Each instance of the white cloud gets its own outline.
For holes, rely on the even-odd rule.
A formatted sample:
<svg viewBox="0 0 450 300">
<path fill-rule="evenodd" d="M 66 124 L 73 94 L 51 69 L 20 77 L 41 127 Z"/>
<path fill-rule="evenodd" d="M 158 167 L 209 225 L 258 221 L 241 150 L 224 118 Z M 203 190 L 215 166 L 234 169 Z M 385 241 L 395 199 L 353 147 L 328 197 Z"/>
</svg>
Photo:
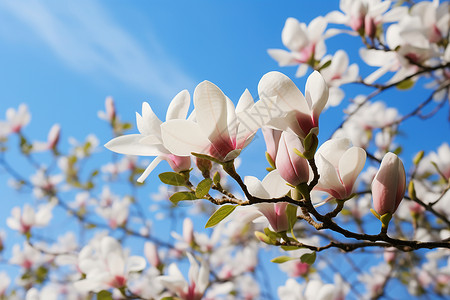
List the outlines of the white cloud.
<svg viewBox="0 0 450 300">
<path fill-rule="evenodd" d="M 96 1 L 8 1 L 0 1 L 0 6 L 18 21 L 24 24 L 49 46 L 53 52 L 71 67 L 78 71 L 97 76 L 110 76 L 145 91 L 169 100 L 181 89 L 193 87 L 193 80 L 159 50 L 161 46 L 154 39 L 151 45 L 145 48 L 139 41 L 121 27 L 110 17 L 105 9 Z"/>
</svg>

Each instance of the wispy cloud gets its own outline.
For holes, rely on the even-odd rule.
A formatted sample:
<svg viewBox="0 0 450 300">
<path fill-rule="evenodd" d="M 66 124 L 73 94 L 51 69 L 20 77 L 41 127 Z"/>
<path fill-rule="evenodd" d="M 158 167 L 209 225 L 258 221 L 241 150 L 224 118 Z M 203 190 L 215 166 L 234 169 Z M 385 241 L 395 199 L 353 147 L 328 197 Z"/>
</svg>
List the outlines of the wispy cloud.
<svg viewBox="0 0 450 300">
<path fill-rule="evenodd" d="M 154 39 L 149 46 L 145 45 L 115 22 L 105 9 L 96 1 L 23 1 L 8 0 L 0 2 L 0 7 L 16 20 L 27 26 L 29 30 L 45 42 L 58 57 L 75 70 L 96 76 L 110 76 L 142 90 L 168 99 L 181 89 L 193 87 L 193 80 L 168 57 L 161 53 L 159 43 Z"/>
</svg>

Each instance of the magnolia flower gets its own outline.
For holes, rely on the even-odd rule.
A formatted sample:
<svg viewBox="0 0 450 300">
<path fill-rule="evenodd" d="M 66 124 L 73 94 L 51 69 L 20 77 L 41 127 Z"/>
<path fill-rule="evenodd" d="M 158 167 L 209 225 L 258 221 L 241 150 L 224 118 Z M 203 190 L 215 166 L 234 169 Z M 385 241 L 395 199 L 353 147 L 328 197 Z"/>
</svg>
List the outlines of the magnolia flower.
<svg viewBox="0 0 450 300">
<path fill-rule="evenodd" d="M 376 29 L 384 23 L 394 22 L 399 20 L 407 11 L 407 7 L 398 6 L 389 10 L 392 1 L 374 0 L 340 0 L 340 8 L 342 12 L 336 11 L 331 12 L 325 17 L 328 22 L 339 24 L 344 24 L 352 28 L 356 32 L 362 35 L 367 35 L 372 38 L 374 38 L 376 33 Z"/>
<path fill-rule="evenodd" d="M 55 150 L 56 147 L 60 137 L 60 125 L 58 124 L 54 124 L 51 128 L 48 134 L 47 141 L 45 142 L 34 142 L 32 146 L 32 151 L 36 152 L 50 150 Z"/>
<path fill-rule="evenodd" d="M 313 19 L 308 26 L 304 23 L 300 23 L 296 18 L 288 18 L 282 31 L 282 42 L 290 51 L 290 52 L 280 49 L 269 49 L 268 52 L 270 56 L 278 62 L 280 66 L 300 65 L 295 76 L 300 77 L 306 73 L 308 66 L 314 64 L 314 61 L 319 61 L 326 52 L 324 31 L 326 30 L 327 23 L 323 17 L 318 17 Z"/>
<path fill-rule="evenodd" d="M 136 181 L 143 182 L 148 176 L 154 168 L 158 165 L 161 160 L 166 160 L 175 172 L 183 171 L 189 169 L 191 163 L 190 158 L 185 155 L 177 156 L 167 149 L 163 143 L 161 128 L 163 122 L 156 116 L 147 102 L 142 103 L 142 116 L 136 113 L 136 120 L 138 129 L 140 133 L 121 136 L 115 138 L 108 142 L 105 147 L 112 151 L 122 154 L 144 156 L 157 156 Z M 168 108 L 166 116 L 166 122 L 173 120 L 185 119 L 189 109 L 190 96 L 187 90 L 183 90 L 174 97 Z"/>
<path fill-rule="evenodd" d="M 314 188 L 314 189 L 326 192 L 336 199 L 344 200 L 349 198 L 352 194 L 354 189 L 354 185 L 357 178 L 364 166 L 366 158 L 366 153 L 362 148 L 356 147 L 350 147 L 350 140 L 345 138 L 327 140 L 317 151 L 315 155 L 316 163 L 320 177 L 318 184 Z"/>
<path fill-rule="evenodd" d="M 372 183 L 373 204 L 376 212 L 381 216 L 387 213 L 393 214 L 396 210 L 404 196 L 406 185 L 406 179 L 405 170 L 402 162 L 395 153 L 388 152 L 383 158 L 379 169 Z"/>
<path fill-rule="evenodd" d="M 289 131 L 304 139 L 310 131 L 318 134 L 318 127 L 319 117 L 328 100 L 328 87 L 320 73 L 315 70 L 307 79 L 305 91 L 306 98 L 290 79 L 285 75 L 279 72 L 270 72 L 264 75 L 261 79 L 258 86 L 258 91 L 261 99 L 269 103 L 276 109 L 285 113 L 282 117 L 275 117 L 267 123 L 267 126 L 284 131 Z"/>
<path fill-rule="evenodd" d="M 448 143 L 444 142 L 437 150 L 436 152 L 433 151 L 426 156 L 419 165 L 418 170 L 419 173 L 427 173 L 431 174 L 436 173 L 436 168 L 431 164 L 434 163 L 442 174 L 447 180 L 450 179 L 450 147 Z"/>
<path fill-rule="evenodd" d="M 113 201 L 110 205 L 104 206 L 98 206 L 95 211 L 102 217 L 107 220 L 109 226 L 113 229 L 125 225 L 128 219 L 129 211 L 129 207 L 132 201 L 128 198 L 130 197 L 126 197 L 121 200 L 117 200 Z"/>
<path fill-rule="evenodd" d="M 278 147 L 282 131 L 266 127 L 262 127 L 264 128 L 261 128 L 267 149 L 267 154 L 269 155 L 273 162 L 275 162 L 277 153 L 278 151 Z"/>
<path fill-rule="evenodd" d="M 107 121 L 110 123 L 112 123 L 116 117 L 116 111 L 114 101 L 112 97 L 107 97 L 105 100 L 105 111 L 98 111 L 98 117 L 103 120 Z"/>
<path fill-rule="evenodd" d="M 290 278 L 286 281 L 286 285 L 278 287 L 278 295 L 280 299 L 287 300 L 338 300 L 345 299 L 347 292 L 348 294 L 349 286 L 344 283 L 342 279 L 339 275 L 335 275 L 334 284 L 328 283 L 329 284 L 324 283 L 319 279 L 313 279 L 308 281 L 301 284 Z"/>
<path fill-rule="evenodd" d="M 275 162 L 275 165 L 280 175 L 285 181 L 294 186 L 304 183 L 308 182 L 309 178 L 309 166 L 307 160 L 295 153 L 294 149 L 296 149 L 303 153 L 304 149 L 300 139 L 296 135 L 289 132 L 282 132 L 280 139 L 277 154 Z"/>
<path fill-rule="evenodd" d="M 449 3 L 444 1 L 440 5 L 438 0 L 432 1 L 425 1 L 414 4 L 411 8 L 410 12 L 411 16 L 416 17 L 414 26 L 404 33 L 414 38 L 411 42 L 414 42 L 422 38 L 426 38 L 430 43 L 438 43 L 448 36 L 450 19 L 450 8 Z"/>
<path fill-rule="evenodd" d="M 244 182 L 247 187 L 250 194 L 256 197 L 266 199 L 279 198 L 287 194 L 290 188 L 282 178 L 276 169 L 265 177 L 262 182 L 255 177 L 251 176 L 247 176 L 244 178 Z M 279 232 L 288 230 L 289 225 L 286 213 L 287 202 L 280 202 L 276 203 L 261 203 L 255 204 L 246 209 L 256 212 L 257 215 L 263 215 L 268 221 L 274 231 Z M 257 216 L 253 216 L 254 219 Z"/>
<path fill-rule="evenodd" d="M 43 227 L 47 225 L 50 221 L 52 217 L 52 210 L 56 203 L 51 202 L 40 206 L 36 212 L 29 204 L 24 204 L 23 210 L 18 206 L 13 208 L 11 212 L 12 216 L 7 219 L 6 222 L 9 227 L 14 230 L 17 230 L 24 234 L 28 234 L 33 227 Z"/>
<path fill-rule="evenodd" d="M 47 174 L 44 169 L 40 169 L 30 177 L 30 180 L 33 185 L 33 193 L 38 199 L 42 198 L 46 196 L 51 196 L 55 193 L 55 189 L 58 184 L 64 180 L 64 174 L 51 175 Z"/>
<path fill-rule="evenodd" d="M 12 255 L 9 261 L 9 263 L 18 265 L 27 270 L 36 269 L 46 263 L 52 260 L 53 256 L 48 255 L 44 254 L 37 250 L 27 243 L 24 243 L 22 251 L 18 244 L 14 245 L 12 251 Z"/>
<path fill-rule="evenodd" d="M 10 282 L 11 284 L 11 280 L 10 278 L 6 272 L 2 271 L 1 273 L 0 271 L 0 297 L 4 297 L 5 295 L 6 290 L 9 286 Z"/>
<path fill-rule="evenodd" d="M 132 256 L 128 257 L 117 240 L 111 237 L 107 236 L 101 239 L 99 248 L 95 248 L 90 245 L 85 246 L 79 253 L 78 261 L 78 268 L 86 275 L 86 279 L 75 282 L 75 287 L 81 291 L 88 291 L 99 292 L 100 290 L 112 288 L 122 288 L 127 286 L 128 279 L 133 272 L 137 272 L 143 270 L 146 265 L 145 258 L 138 256 Z"/>
<path fill-rule="evenodd" d="M 333 56 L 325 56 L 322 60 L 325 64 L 327 61 L 331 61 L 331 64 L 327 67 L 320 70 L 320 72 L 326 82 L 330 88 L 329 98 L 327 104 L 327 105 L 332 106 L 338 106 L 344 97 L 344 92 L 338 87 L 344 84 L 356 81 L 358 77 L 359 68 L 357 64 L 353 64 L 349 66 L 349 60 L 348 56 L 346 52 L 342 50 L 338 50 Z"/>
<path fill-rule="evenodd" d="M 226 97 L 220 89 L 209 81 L 204 81 L 197 86 L 194 92 L 194 101 L 196 117 L 196 122 L 189 120 L 170 120 L 161 125 L 162 138 L 164 146 L 175 155 L 184 156 L 190 155 L 194 152 L 211 156 L 220 161 L 224 162 L 232 160 L 236 158 L 244 147 L 248 145 L 252 139 L 257 129 L 241 122 L 240 114 L 252 108 L 254 104 L 253 98 L 247 90 L 245 90 L 235 108 L 230 99 Z"/>
<path fill-rule="evenodd" d="M 9 126 L 10 132 L 17 133 L 21 131 L 21 129 L 29 123 L 31 119 L 31 115 L 28 110 L 28 108 L 26 104 L 20 104 L 18 110 L 16 111 L 15 109 L 11 108 L 7 109 L 6 114 L 6 120 Z"/>
<path fill-rule="evenodd" d="M 209 269 L 205 261 L 202 261 L 199 269 L 198 263 L 190 253 L 187 253 L 188 258 L 191 265 L 188 273 L 189 283 L 184 279 L 183 275 L 175 263 L 170 264 L 168 270 L 168 275 L 156 277 L 168 290 L 169 290 L 184 300 L 201 300 L 209 283 Z"/>
</svg>

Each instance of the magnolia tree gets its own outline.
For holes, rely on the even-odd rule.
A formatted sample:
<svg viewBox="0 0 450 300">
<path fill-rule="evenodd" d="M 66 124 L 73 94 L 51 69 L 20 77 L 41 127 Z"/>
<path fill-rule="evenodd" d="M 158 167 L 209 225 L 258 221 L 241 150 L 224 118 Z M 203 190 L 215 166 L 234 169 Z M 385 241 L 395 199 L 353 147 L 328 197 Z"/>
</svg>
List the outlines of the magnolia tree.
<svg viewBox="0 0 450 300">
<path fill-rule="evenodd" d="M 424 1 L 416 4 L 376 0 L 340 1 L 340 10 L 316 18 L 307 24 L 293 18 L 287 19 L 280 36 L 286 49 L 269 49 L 268 54 L 282 66 L 297 66 L 297 77 L 308 76 L 304 89 L 278 71 L 266 73 L 259 82 L 257 102 L 247 89 L 235 104 L 213 83 L 206 81 L 199 83 L 192 96 L 185 90 L 176 95 L 170 104 L 164 121 L 157 117 L 148 103 L 143 103 L 142 112 L 136 114 L 137 132 L 125 134 L 132 126 L 119 118 L 112 98 L 106 99 L 105 110 L 98 114 L 111 128 L 114 137 L 104 146 L 113 152 L 98 154 L 99 140 L 92 134 L 82 142 L 70 140 L 70 150 L 61 152 L 59 124 L 52 127 L 45 142 L 34 141 L 26 133 L 31 117 L 26 105 L 8 109 L 0 127 L 2 178 L 9 178 L 10 186 L 27 195 L 25 203 L 17 202 L 6 221 L 10 232 L 0 231 L 1 263 L 12 266 L 0 273 L 0 299 L 197 299 L 370 299 L 407 297 L 444 298 L 450 295 L 450 155 L 448 128 L 442 129 L 443 142 L 436 150 L 420 151 L 425 145 L 415 140 L 402 147 L 412 147 L 415 157 L 402 156 L 402 148 L 395 142 L 399 133 L 409 129 L 402 124 L 409 119 L 430 119 L 449 104 L 450 52 L 449 41 L 450 7 L 448 2 Z M 239 174 L 241 150 L 251 147 L 260 129 L 268 149 L 253 156 L 267 172 L 263 179 Z M 365 64 L 379 68 L 363 77 L 344 49 L 327 55 L 326 41 L 349 36 L 361 41 L 360 57 Z M 417 105 L 408 113 L 401 116 L 394 106 L 411 99 L 398 99 L 387 104 L 378 99 L 387 91 L 393 91 L 397 99 L 409 88 L 430 90 L 427 98 L 414 100 Z M 326 120 L 337 128 L 328 140 L 318 140 L 320 114 L 331 105 L 342 109 L 343 120 Z M 161 188 L 149 200 L 142 191 L 163 159 L 173 171 L 160 173 Z M 364 87 L 367 94 L 357 94 L 341 86 Z M 29 166 L 19 169 L 14 162 L 23 158 Z M 150 163 L 139 156 L 155 157 Z M 345 97 L 348 107 L 339 105 Z"/>
</svg>

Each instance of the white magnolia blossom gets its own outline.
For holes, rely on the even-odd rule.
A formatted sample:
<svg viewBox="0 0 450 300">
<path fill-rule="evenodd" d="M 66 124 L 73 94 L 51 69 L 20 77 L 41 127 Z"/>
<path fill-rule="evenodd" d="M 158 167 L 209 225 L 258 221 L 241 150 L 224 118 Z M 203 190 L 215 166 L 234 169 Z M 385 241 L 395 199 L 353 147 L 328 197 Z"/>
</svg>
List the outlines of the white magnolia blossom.
<svg viewBox="0 0 450 300">
<path fill-rule="evenodd" d="M 421 174 L 427 173 L 429 174 L 433 174 L 437 172 L 436 168 L 431 164 L 434 163 L 445 178 L 448 179 L 450 178 L 450 147 L 448 143 L 444 141 L 439 147 L 436 151 L 431 152 L 426 156 L 422 160 L 418 167 L 418 173 Z"/>
<path fill-rule="evenodd" d="M 121 288 L 127 286 L 128 281 L 133 273 L 143 270 L 146 265 L 145 258 L 138 256 L 129 256 L 122 248 L 118 241 L 111 237 L 107 236 L 102 238 L 99 244 L 95 245 L 86 245 L 80 252 L 78 258 L 78 268 L 86 275 L 86 279 L 75 282 L 75 287 L 80 291 L 89 291 L 98 292 L 103 289 L 116 288 Z"/>
<path fill-rule="evenodd" d="M 0 273 L 0 297 L 2 297 L 6 294 L 5 293 L 11 282 L 11 280 L 7 273 L 3 271 L 1 272 Z"/>
<path fill-rule="evenodd" d="M 46 142 L 38 141 L 34 142 L 32 145 L 32 151 L 34 152 L 38 152 L 50 150 L 55 149 L 60 137 L 60 133 L 61 129 L 59 124 L 54 124 L 51 128 L 48 134 L 47 140 Z"/>
<path fill-rule="evenodd" d="M 240 153 L 251 141 L 255 133 L 259 126 L 243 123 L 241 115 L 246 113 L 254 107 L 254 101 L 248 90 L 244 91 L 236 107 L 226 95 L 215 85 L 208 81 L 204 81 L 195 88 L 194 95 L 195 117 L 196 121 L 190 120 L 170 120 L 161 125 L 162 138 L 164 144 L 173 154 L 182 156 L 191 155 L 192 152 L 211 156 L 220 161 L 225 162 L 235 159 Z"/>
<path fill-rule="evenodd" d="M 129 197 L 125 197 L 120 200 L 115 200 L 108 205 L 104 206 L 101 205 L 97 206 L 96 211 L 100 216 L 107 220 L 109 226 L 114 229 L 121 226 L 125 225 L 128 219 L 129 213 L 129 208 L 131 201 Z"/>
<path fill-rule="evenodd" d="M 324 41 L 326 37 L 325 30 L 327 26 L 326 20 L 322 17 L 317 17 L 311 21 L 309 25 L 300 22 L 294 18 L 288 18 L 282 32 L 282 42 L 290 51 L 279 49 L 269 49 L 268 52 L 270 56 L 278 62 L 281 67 L 284 66 L 299 65 L 296 75 L 298 77 L 304 76 L 308 68 L 308 65 L 314 64 L 314 61 L 319 61 L 326 54 L 326 47 Z"/>
<path fill-rule="evenodd" d="M 320 70 L 320 72 L 329 87 L 329 98 L 326 106 L 335 106 L 339 105 L 342 100 L 345 96 L 343 90 L 339 88 L 341 85 L 352 82 L 355 82 L 358 78 L 359 67 L 356 63 L 349 65 L 349 60 L 348 56 L 346 52 L 342 50 L 338 50 L 333 56 L 328 56 L 323 57 L 322 62 L 325 63 L 331 60 L 331 64 L 327 67 Z"/>
<path fill-rule="evenodd" d="M 190 153 L 186 155 L 176 155 L 165 146 L 163 142 L 161 127 L 163 123 L 155 114 L 148 103 L 144 102 L 142 105 L 142 115 L 136 113 L 136 123 L 140 134 L 123 135 L 113 139 L 104 146 L 112 151 L 123 154 L 142 156 L 157 156 L 146 169 L 142 175 L 138 178 L 138 182 L 143 182 L 151 172 L 162 160 L 166 160 L 175 171 L 181 171 L 189 169 L 190 165 L 190 158 L 187 157 Z M 173 120 L 185 120 L 187 116 L 190 104 L 190 96 L 188 90 L 183 90 L 174 97 L 168 108 L 166 116 L 166 122 Z"/>
<path fill-rule="evenodd" d="M 202 261 L 200 268 L 194 257 L 189 253 L 187 253 L 188 258 L 191 265 L 188 274 L 189 282 L 186 281 L 175 263 L 170 264 L 168 270 L 168 275 L 156 277 L 158 280 L 170 291 L 182 299 L 187 300 L 201 300 L 209 283 L 209 269 L 205 261 Z"/>
<path fill-rule="evenodd" d="M 392 271 L 391 267 L 384 262 L 377 266 L 371 267 L 369 273 L 364 273 L 358 276 L 359 280 L 366 285 L 366 289 L 367 293 L 363 299 L 372 299 L 382 294 L 383 290 L 384 284 L 390 275 Z"/>
<path fill-rule="evenodd" d="M 6 122 L 10 132 L 15 133 L 17 133 L 21 131 L 21 129 L 29 123 L 31 119 L 31 115 L 28 110 L 28 106 L 25 104 L 20 104 L 18 109 L 16 110 L 12 108 L 7 109 L 6 114 Z"/>
<path fill-rule="evenodd" d="M 343 300 L 348 292 L 349 286 L 345 284 L 340 276 L 335 275 L 334 284 L 328 283 L 323 283 L 320 279 L 316 279 L 310 280 L 301 284 L 290 278 L 286 281 L 286 285 L 278 287 L 278 295 L 280 299 L 287 300 Z"/>
<path fill-rule="evenodd" d="M 331 139 L 322 144 L 315 154 L 316 163 L 320 176 L 318 184 L 314 188 L 314 189 L 326 192 L 336 199 L 344 200 L 351 196 L 355 187 L 355 182 L 359 174 L 363 169 L 366 159 L 366 152 L 360 147 L 350 146 L 350 139 L 340 138 L 338 139 Z"/>
<path fill-rule="evenodd" d="M 293 82 L 285 75 L 279 72 L 269 72 L 262 77 L 258 85 L 258 92 L 262 100 L 267 102 L 279 114 L 269 120 L 266 125 L 272 128 L 284 131 L 289 131 L 303 139 L 307 136 L 309 132 L 318 133 L 318 127 L 319 117 L 327 102 L 329 94 L 327 84 L 319 72 L 315 71 L 307 78 L 305 90 L 306 98 Z"/>
<path fill-rule="evenodd" d="M 17 244 L 13 246 L 12 251 L 12 255 L 9 261 L 12 264 L 18 265 L 27 270 L 35 269 L 49 262 L 53 259 L 53 256 L 45 254 L 34 248 L 29 244 L 25 242 L 23 245 L 23 249 L 20 248 L 20 245 Z"/>
<path fill-rule="evenodd" d="M 52 217 L 52 211 L 56 203 L 52 202 L 46 204 L 40 205 L 37 210 L 36 210 L 28 204 L 26 204 L 21 208 L 17 206 L 12 209 L 11 214 L 12 216 L 7 219 L 6 222 L 11 229 L 16 230 L 24 234 L 28 234 L 33 227 L 43 227 L 47 226 L 50 221 Z"/>
<path fill-rule="evenodd" d="M 64 179 L 64 175 L 62 174 L 50 175 L 46 173 L 44 169 L 40 169 L 30 177 L 30 180 L 33 185 L 33 194 L 39 199 L 52 194 L 55 193 L 55 189 L 59 183 L 61 183 Z"/>
</svg>

